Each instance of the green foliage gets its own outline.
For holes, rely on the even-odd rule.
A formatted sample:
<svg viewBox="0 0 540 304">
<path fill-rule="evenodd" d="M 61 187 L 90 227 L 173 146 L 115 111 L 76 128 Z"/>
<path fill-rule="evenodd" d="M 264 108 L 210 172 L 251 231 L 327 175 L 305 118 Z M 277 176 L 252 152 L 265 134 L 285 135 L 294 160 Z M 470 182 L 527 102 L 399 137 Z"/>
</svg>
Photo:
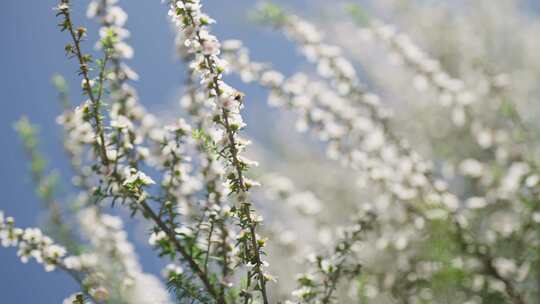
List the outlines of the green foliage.
<svg viewBox="0 0 540 304">
<path fill-rule="evenodd" d="M 63 245 L 67 247 L 72 252 L 78 252 L 78 246 L 71 234 L 69 226 L 62 220 L 61 207 L 56 197 L 58 191 L 60 175 L 54 171 L 46 173 L 47 162 L 46 158 L 39 152 L 38 147 L 39 143 L 38 136 L 38 127 L 32 124 L 27 117 L 22 117 L 14 124 L 14 128 L 18 134 L 23 144 L 24 149 L 29 159 L 30 163 L 29 167 L 32 179 L 35 185 L 36 196 L 43 202 L 43 206 L 48 212 L 48 220 L 45 226 L 45 230 L 59 241 Z"/>
<path fill-rule="evenodd" d="M 370 21 L 370 17 L 368 12 L 360 5 L 356 3 L 348 3 L 345 8 L 348 14 L 352 17 L 354 21 L 363 26 L 368 25 Z"/>
<path fill-rule="evenodd" d="M 368 281 L 367 276 L 362 274 L 358 276 L 357 277 L 356 281 L 358 293 L 358 298 L 360 301 L 360 303 L 367 303 L 368 299 L 366 295 L 365 289 L 366 284 Z"/>
<path fill-rule="evenodd" d="M 199 142 L 200 142 L 201 147 L 207 152 L 213 152 L 217 153 L 217 146 L 211 137 L 204 129 L 200 128 L 198 129 L 193 129 L 192 132 L 192 137 Z"/>
<path fill-rule="evenodd" d="M 259 5 L 258 9 L 254 11 L 250 15 L 250 19 L 255 22 L 263 24 L 279 25 L 283 24 L 287 22 L 288 16 L 284 9 L 277 5 L 270 2 L 264 2 Z"/>
<path fill-rule="evenodd" d="M 192 304 L 201 303 L 214 303 L 210 297 L 206 295 L 202 288 L 194 283 L 194 278 L 189 277 L 183 274 L 171 274 L 167 283 L 168 290 L 173 294 L 175 299 L 176 303 L 194 303 Z"/>
<path fill-rule="evenodd" d="M 58 74 L 54 74 L 52 78 L 52 82 L 54 86 L 58 91 L 63 92 L 68 92 L 67 83 L 65 79 L 62 75 Z"/>
<path fill-rule="evenodd" d="M 38 151 L 37 126 L 31 124 L 27 117 L 21 117 L 14 125 L 14 127 L 22 141 L 24 148 L 30 159 L 30 170 L 33 178 L 37 185 L 37 195 L 42 199 L 48 201 L 54 197 L 54 192 L 57 185 L 58 177 L 57 173 L 46 174 L 45 170 L 47 162 L 43 156 Z"/>
<path fill-rule="evenodd" d="M 52 83 L 55 88 L 58 92 L 61 105 L 64 109 L 66 109 L 70 106 L 70 102 L 68 96 L 69 90 L 68 92 L 68 87 L 67 83 L 65 79 L 62 75 L 58 74 L 54 74 L 51 80 Z"/>
<path fill-rule="evenodd" d="M 434 220 L 429 223 L 429 232 L 430 230 L 429 238 L 423 250 L 424 256 L 431 260 L 438 261 L 448 264 L 452 261 L 451 260 L 455 255 L 457 249 L 457 245 L 454 240 L 450 231 L 449 230 L 451 226 L 448 220 Z"/>
</svg>

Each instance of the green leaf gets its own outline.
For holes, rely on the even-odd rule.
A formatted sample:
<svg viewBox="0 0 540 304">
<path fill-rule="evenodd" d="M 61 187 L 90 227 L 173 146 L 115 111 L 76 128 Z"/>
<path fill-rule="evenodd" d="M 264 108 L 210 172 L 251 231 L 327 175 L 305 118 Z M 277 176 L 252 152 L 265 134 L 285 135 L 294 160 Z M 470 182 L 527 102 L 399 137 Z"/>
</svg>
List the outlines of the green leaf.
<svg viewBox="0 0 540 304">
<path fill-rule="evenodd" d="M 354 3 L 351 3 L 346 5 L 345 9 L 350 16 L 360 25 L 368 25 L 370 21 L 370 17 L 368 13 L 363 7 L 358 4 Z"/>
<path fill-rule="evenodd" d="M 288 17 L 285 11 L 279 6 L 275 4 L 268 2 L 264 2 L 255 11 L 250 14 L 250 19 L 255 22 L 265 24 L 280 25 L 286 22 Z"/>
</svg>

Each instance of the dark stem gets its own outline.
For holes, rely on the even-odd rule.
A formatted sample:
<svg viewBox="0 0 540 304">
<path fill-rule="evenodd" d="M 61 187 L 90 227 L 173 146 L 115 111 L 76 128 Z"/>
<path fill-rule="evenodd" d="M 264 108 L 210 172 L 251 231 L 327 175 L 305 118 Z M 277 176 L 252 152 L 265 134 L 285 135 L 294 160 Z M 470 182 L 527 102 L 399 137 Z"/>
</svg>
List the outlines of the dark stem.
<svg viewBox="0 0 540 304">
<path fill-rule="evenodd" d="M 220 296 L 220 295 L 215 289 L 207 275 L 196 261 L 188 253 L 184 247 L 180 243 L 177 239 L 175 232 L 166 225 L 148 205 L 146 202 L 141 202 L 140 205 L 142 207 L 142 211 L 150 217 L 156 224 L 160 229 L 166 233 L 170 241 L 172 242 L 176 249 L 188 263 L 190 267 L 203 283 L 206 289 L 215 300 L 220 304 L 226 303 L 224 298 Z"/>
<path fill-rule="evenodd" d="M 81 74 L 83 76 L 84 82 L 83 88 L 87 93 L 93 105 L 93 113 L 92 113 L 96 126 L 96 132 L 102 144 L 98 144 L 104 166 L 108 166 L 109 162 L 107 157 L 105 145 L 105 140 L 100 112 L 101 102 L 101 93 L 102 89 L 100 88 L 99 98 L 95 97 L 90 84 L 89 70 L 88 65 L 83 57 L 83 54 L 81 50 L 80 43 L 81 38 L 77 38 L 71 19 L 71 15 L 69 9 L 62 11 L 62 12 L 65 17 L 66 25 L 72 39 L 75 49 L 75 54 L 79 62 Z M 106 56 L 100 74 L 102 74 L 107 60 Z M 69 5 L 69 0 L 62 0 L 62 3 Z"/>
</svg>

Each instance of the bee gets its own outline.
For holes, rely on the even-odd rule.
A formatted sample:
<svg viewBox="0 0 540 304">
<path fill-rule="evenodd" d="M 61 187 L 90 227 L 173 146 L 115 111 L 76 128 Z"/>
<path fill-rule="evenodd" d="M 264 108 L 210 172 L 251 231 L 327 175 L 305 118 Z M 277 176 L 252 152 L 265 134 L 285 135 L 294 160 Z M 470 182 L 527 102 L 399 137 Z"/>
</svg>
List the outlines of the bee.
<svg viewBox="0 0 540 304">
<path fill-rule="evenodd" d="M 233 94 L 233 99 L 239 103 L 239 104 L 243 104 L 243 102 L 245 95 L 244 93 L 240 92 L 239 93 L 238 91 Z"/>
</svg>

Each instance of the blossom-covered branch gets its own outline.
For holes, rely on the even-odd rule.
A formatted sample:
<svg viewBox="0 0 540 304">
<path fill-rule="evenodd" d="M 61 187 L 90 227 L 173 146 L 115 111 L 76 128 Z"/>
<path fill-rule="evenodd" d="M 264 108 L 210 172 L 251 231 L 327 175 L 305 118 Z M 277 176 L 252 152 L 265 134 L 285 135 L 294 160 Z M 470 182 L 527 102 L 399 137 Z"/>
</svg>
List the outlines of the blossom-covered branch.
<svg viewBox="0 0 540 304">
<path fill-rule="evenodd" d="M 171 0 L 169 14 L 174 22 L 184 34 L 184 44 L 190 53 L 196 55 L 191 64 L 200 76 L 201 82 L 207 89 L 207 93 L 210 98 L 214 98 L 216 107 L 213 120 L 221 129 L 221 137 L 218 141 L 219 153 L 224 162 L 227 170 L 225 174 L 232 192 L 237 194 L 239 204 L 232 211 L 238 218 L 238 224 L 241 229 L 238 239 L 241 245 L 240 257 L 243 263 L 249 267 L 246 278 L 246 287 L 241 293 L 247 303 L 251 297 L 252 280 L 256 282 L 255 289 L 260 291 L 264 304 L 268 303 L 268 297 L 266 293 L 266 283 L 269 279 L 268 275 L 263 272 L 264 262 L 261 257 L 264 243 L 257 235 L 256 230 L 261 218 L 255 214 L 248 196 L 249 189 L 255 184 L 245 177 L 245 172 L 253 163 L 239 154 L 249 143 L 238 136 L 239 131 L 245 127 L 240 111 L 243 101 L 243 94 L 228 85 L 221 79 L 224 68 L 224 63 L 219 57 L 220 45 L 218 39 L 207 31 L 207 26 L 214 21 L 201 12 L 201 5 L 198 0 Z"/>
</svg>

